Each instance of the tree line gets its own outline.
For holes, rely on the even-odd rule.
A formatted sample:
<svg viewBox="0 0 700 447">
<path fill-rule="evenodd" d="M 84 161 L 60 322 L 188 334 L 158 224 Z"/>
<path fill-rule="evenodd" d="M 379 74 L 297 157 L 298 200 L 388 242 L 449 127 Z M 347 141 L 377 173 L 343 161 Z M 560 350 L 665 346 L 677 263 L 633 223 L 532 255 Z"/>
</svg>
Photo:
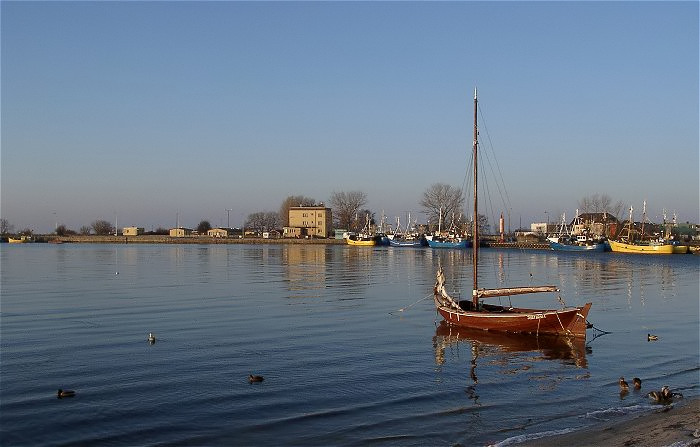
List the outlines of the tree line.
<svg viewBox="0 0 700 447">
<path fill-rule="evenodd" d="M 465 233 L 470 233 L 474 223 L 466 217 L 463 205 L 465 201 L 464 193 L 462 189 L 443 183 L 434 183 L 425 190 L 419 203 L 427 219 L 427 227 L 430 232 L 435 231 L 440 225 L 443 230 L 453 226 Z M 334 227 L 357 232 L 362 230 L 368 219 L 372 226 L 377 225 L 375 214 L 367 208 L 367 194 L 361 191 L 341 191 L 331 193 L 329 204 L 332 211 Z M 258 233 L 275 230 L 288 225 L 290 208 L 304 206 L 323 206 L 323 202 L 318 202 L 313 198 L 302 195 L 291 195 L 284 199 L 277 211 L 257 211 L 248 215 L 243 227 Z M 626 207 L 622 201 L 614 202 L 608 195 L 595 193 L 582 198 L 578 203 L 580 213 L 608 212 L 616 217 Z M 59 236 L 78 235 L 104 235 L 115 234 L 116 229 L 109 221 L 97 219 L 88 226 L 83 226 L 77 231 L 72 230 L 63 225 L 57 225 L 55 232 Z M 14 227 L 3 217 L 0 221 L 0 234 L 5 235 L 14 234 Z M 213 228 L 208 220 L 201 220 L 196 229 L 200 235 Z M 477 221 L 481 231 L 487 232 L 489 220 L 485 215 L 480 214 Z M 170 230 L 160 227 L 148 234 L 168 234 Z M 21 230 L 17 234 L 30 235 L 34 232 L 29 227 Z"/>
</svg>

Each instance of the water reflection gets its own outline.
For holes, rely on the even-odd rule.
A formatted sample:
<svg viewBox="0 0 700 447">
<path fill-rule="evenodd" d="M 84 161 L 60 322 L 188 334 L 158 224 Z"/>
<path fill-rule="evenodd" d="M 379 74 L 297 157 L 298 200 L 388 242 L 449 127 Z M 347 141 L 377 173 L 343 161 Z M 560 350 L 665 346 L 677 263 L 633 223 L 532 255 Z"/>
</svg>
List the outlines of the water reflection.
<svg viewBox="0 0 700 447">
<path fill-rule="evenodd" d="M 525 353 L 530 352 L 539 354 L 529 358 L 533 361 L 545 361 L 555 360 L 581 368 L 587 368 L 586 354 L 588 349 L 583 338 L 571 338 L 567 337 L 519 335 L 471 329 L 452 326 L 442 321 L 437 327 L 433 342 L 436 365 L 443 365 L 446 361 L 445 356 L 447 348 L 457 348 L 461 342 L 468 344 L 471 352 L 471 361 L 470 376 L 474 383 L 478 383 L 476 369 L 479 357 L 483 357 L 501 362 L 504 366 L 508 365 L 509 353 Z"/>
</svg>

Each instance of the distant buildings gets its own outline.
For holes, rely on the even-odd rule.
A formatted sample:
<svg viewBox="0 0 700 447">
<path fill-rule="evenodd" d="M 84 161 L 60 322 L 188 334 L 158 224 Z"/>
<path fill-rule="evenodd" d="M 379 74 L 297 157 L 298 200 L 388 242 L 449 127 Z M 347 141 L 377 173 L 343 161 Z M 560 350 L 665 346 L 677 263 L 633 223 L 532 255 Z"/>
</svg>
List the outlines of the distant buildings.
<svg viewBox="0 0 700 447">
<path fill-rule="evenodd" d="M 169 230 L 169 235 L 172 237 L 184 237 L 192 235 L 193 230 L 188 228 L 184 228 L 180 227 L 181 228 L 174 228 Z"/>
<path fill-rule="evenodd" d="M 211 237 L 220 238 L 225 238 L 232 234 L 232 229 L 228 228 L 214 228 L 207 231 L 207 236 Z"/>
<path fill-rule="evenodd" d="M 289 210 L 289 219 L 288 226 L 284 226 L 283 233 L 284 238 L 294 238 L 317 237 L 327 238 L 332 236 L 332 210 L 322 205 L 320 206 L 292 207 Z"/>
<path fill-rule="evenodd" d="M 122 232 L 123 236 L 136 236 L 144 234 L 144 228 L 140 227 L 124 227 Z"/>
</svg>

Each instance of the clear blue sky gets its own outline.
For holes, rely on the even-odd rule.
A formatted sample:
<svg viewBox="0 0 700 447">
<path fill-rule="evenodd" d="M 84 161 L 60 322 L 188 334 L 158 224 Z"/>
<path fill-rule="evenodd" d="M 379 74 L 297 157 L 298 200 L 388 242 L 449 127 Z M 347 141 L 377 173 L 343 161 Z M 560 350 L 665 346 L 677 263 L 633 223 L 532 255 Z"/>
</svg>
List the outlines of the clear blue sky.
<svg viewBox="0 0 700 447">
<path fill-rule="evenodd" d="M 472 139 L 472 91 L 478 86 L 481 107 L 510 199 L 512 226 L 572 215 L 581 197 L 600 192 L 639 209 L 646 198 L 650 219 L 659 221 L 663 207 L 683 220 L 699 221 L 699 2 L 197 2 L 1 2 L 2 216 L 18 229 L 29 227 L 38 232 L 52 232 L 56 222 L 75 230 L 98 219 L 150 228 L 174 226 L 178 212 L 181 225 L 195 227 L 204 218 L 216 226 L 226 224 L 228 208 L 232 225 L 240 225 L 251 211 L 276 211 L 288 195 L 303 195 L 327 202 L 333 191 L 364 191 L 376 216 L 419 215 L 421 194 L 434 182 L 462 186 Z"/>
</svg>

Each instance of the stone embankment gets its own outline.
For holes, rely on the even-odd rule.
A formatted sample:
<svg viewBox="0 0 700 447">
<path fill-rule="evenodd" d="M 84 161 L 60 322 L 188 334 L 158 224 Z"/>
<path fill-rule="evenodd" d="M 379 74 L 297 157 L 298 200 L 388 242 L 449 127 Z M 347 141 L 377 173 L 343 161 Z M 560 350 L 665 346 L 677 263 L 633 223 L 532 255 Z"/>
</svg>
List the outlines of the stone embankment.
<svg viewBox="0 0 700 447">
<path fill-rule="evenodd" d="M 202 236 L 173 237 L 166 235 L 115 236 L 111 235 L 102 236 L 92 235 L 78 235 L 66 236 L 45 235 L 36 237 L 37 242 L 64 243 L 91 243 L 124 244 L 136 243 L 141 244 L 309 244 L 332 245 L 344 245 L 345 241 L 341 239 L 325 239 L 321 238 L 299 239 L 289 239 L 283 238 L 269 239 L 249 237 L 243 238 L 225 238 Z M 549 250 L 549 245 L 545 243 L 501 242 L 489 241 L 484 241 L 484 246 L 496 248 Z"/>
<path fill-rule="evenodd" d="M 222 238 L 203 236 L 172 237 L 167 235 L 113 236 L 82 235 L 64 236 L 47 235 L 38 237 L 36 241 L 54 243 L 94 243 L 127 244 L 135 243 L 142 244 L 320 244 L 329 245 L 344 244 L 345 240 L 315 238 L 311 239 L 273 239 L 253 238 L 249 237 L 243 238 Z"/>
</svg>

